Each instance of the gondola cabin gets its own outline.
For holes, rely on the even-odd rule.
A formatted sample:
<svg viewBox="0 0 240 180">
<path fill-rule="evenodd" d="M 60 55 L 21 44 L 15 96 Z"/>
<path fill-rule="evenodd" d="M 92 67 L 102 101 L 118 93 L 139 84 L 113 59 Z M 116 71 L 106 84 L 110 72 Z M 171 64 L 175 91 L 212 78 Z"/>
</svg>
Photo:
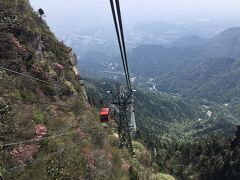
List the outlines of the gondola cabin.
<svg viewBox="0 0 240 180">
<path fill-rule="evenodd" d="M 105 123 L 109 122 L 110 118 L 110 109 L 108 108 L 102 108 L 100 114 L 100 119 L 101 123 Z"/>
</svg>

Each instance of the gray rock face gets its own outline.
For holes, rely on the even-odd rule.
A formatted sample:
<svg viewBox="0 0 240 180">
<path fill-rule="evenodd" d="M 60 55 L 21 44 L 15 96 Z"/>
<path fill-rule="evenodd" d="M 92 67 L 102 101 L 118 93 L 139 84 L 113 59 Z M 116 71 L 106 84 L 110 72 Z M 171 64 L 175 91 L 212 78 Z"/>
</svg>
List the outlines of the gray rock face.
<svg viewBox="0 0 240 180">
<path fill-rule="evenodd" d="M 77 57 L 75 53 L 71 51 L 69 54 L 69 59 L 72 65 L 72 66 L 76 66 L 78 64 Z"/>
<path fill-rule="evenodd" d="M 37 35 L 37 36 L 33 38 L 31 42 L 32 46 L 36 51 L 35 55 L 36 57 L 39 61 L 43 61 L 44 59 L 44 57 L 42 45 L 41 36 Z"/>
<path fill-rule="evenodd" d="M 74 67 L 72 69 L 76 77 L 76 78 L 80 80 L 80 72 L 77 66 L 78 63 L 76 54 L 72 51 L 70 51 L 68 57 L 69 55 L 69 61 L 72 63 L 70 64 Z"/>
<path fill-rule="evenodd" d="M 76 66 L 73 66 L 73 70 L 76 77 L 76 78 L 80 79 L 80 72 Z"/>
<path fill-rule="evenodd" d="M 31 43 L 33 48 L 38 51 L 41 51 L 42 50 L 41 45 L 41 38 L 38 34 L 36 37 L 34 37 Z"/>
</svg>

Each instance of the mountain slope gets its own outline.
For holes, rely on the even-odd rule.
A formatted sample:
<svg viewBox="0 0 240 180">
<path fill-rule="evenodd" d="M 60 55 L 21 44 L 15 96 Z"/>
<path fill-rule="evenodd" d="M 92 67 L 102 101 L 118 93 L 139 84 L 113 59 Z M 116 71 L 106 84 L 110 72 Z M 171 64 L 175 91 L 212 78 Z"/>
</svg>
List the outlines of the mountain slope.
<svg viewBox="0 0 240 180">
<path fill-rule="evenodd" d="M 181 142 L 185 142 L 199 139 L 214 134 L 232 136 L 234 132 L 235 125 L 234 122 L 238 120 L 233 116 L 231 111 L 226 107 L 205 101 L 201 101 L 194 99 L 180 97 L 164 94 L 147 92 L 139 90 L 134 93 L 135 99 L 136 121 L 139 131 L 139 135 L 141 134 L 142 139 L 154 137 L 168 141 Z M 120 85 L 120 84 L 106 79 L 97 82 L 89 79 L 86 83 L 88 98 L 91 104 L 100 108 L 102 106 L 98 103 L 103 99 L 107 102 L 110 102 L 110 96 L 108 96 L 106 92 L 110 89 L 116 92 Z M 209 111 L 212 114 L 209 116 Z"/>
<path fill-rule="evenodd" d="M 206 41 L 206 40 L 198 36 L 185 36 L 187 37 L 180 38 L 175 41 L 169 45 L 172 47 L 182 47 L 182 48 L 186 47 L 199 46 L 207 42 Z"/>
<path fill-rule="evenodd" d="M 99 115 L 96 109 L 90 107 L 86 94 L 85 88 L 80 84 L 78 71 L 75 66 L 76 60 L 72 50 L 56 39 L 45 22 L 30 6 L 29 1 L 25 0 L 12 1 L 0 1 L 0 8 L 0 93 L 0 178 L 12 179 L 128 179 L 142 177 L 150 177 L 153 179 L 158 179 L 165 176 L 157 173 L 152 166 L 154 164 L 152 160 L 151 155 L 144 146 L 133 158 L 126 150 L 119 150 L 118 145 L 118 140 L 114 135 L 115 128 L 110 124 L 103 127 L 99 121 Z M 142 155 L 146 155 L 143 162 L 141 160 Z M 175 179 L 166 175 L 167 179 Z M 134 144 L 139 146 L 138 141 Z"/>
<path fill-rule="evenodd" d="M 192 99 L 191 100 L 179 97 L 156 93 L 138 91 L 134 93 L 135 99 L 135 107 L 137 130 L 135 138 L 146 143 L 148 148 L 152 153 L 153 161 L 159 165 L 158 172 L 166 172 L 172 174 L 178 179 L 194 179 L 198 180 L 219 179 L 238 179 L 240 175 L 238 172 L 240 161 L 236 157 L 239 150 L 238 135 L 234 139 L 235 124 L 233 124 L 234 118 L 226 107 L 219 106 L 204 101 L 200 102 L 196 100 Z M 86 84 L 89 101 L 95 106 L 101 107 L 98 102 L 102 99 L 108 99 L 109 97 L 106 92 L 108 89 L 117 90 L 121 84 L 108 80 L 104 80 L 97 82 L 89 79 Z M 143 151 L 140 144 L 134 142 L 136 152 Z M 146 164 L 145 158 L 147 154 L 143 153 L 140 157 Z M 159 176 L 160 179 L 167 176 Z"/>
</svg>

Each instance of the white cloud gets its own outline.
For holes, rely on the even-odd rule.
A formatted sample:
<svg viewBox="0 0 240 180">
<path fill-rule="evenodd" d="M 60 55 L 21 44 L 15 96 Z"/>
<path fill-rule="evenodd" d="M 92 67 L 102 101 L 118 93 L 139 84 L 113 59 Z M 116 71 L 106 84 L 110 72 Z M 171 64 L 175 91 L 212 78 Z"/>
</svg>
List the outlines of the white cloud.
<svg viewBox="0 0 240 180">
<path fill-rule="evenodd" d="M 184 25 L 186 23 L 183 21 L 176 21 L 175 24 L 180 25 Z"/>
<path fill-rule="evenodd" d="M 196 21 L 201 22 L 210 22 L 212 20 L 208 18 L 201 18 Z"/>
</svg>

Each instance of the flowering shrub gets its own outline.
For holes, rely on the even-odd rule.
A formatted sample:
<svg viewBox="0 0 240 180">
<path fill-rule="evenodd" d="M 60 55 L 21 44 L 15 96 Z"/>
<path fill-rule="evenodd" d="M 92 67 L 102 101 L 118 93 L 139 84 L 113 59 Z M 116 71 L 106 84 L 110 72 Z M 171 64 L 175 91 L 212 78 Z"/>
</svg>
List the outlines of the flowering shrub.
<svg viewBox="0 0 240 180">
<path fill-rule="evenodd" d="M 32 160 L 34 155 L 38 152 L 39 146 L 34 144 L 30 145 L 26 145 L 18 148 L 14 148 L 10 153 L 10 154 L 15 161 L 20 164 L 23 164 L 28 162 Z"/>
<path fill-rule="evenodd" d="M 39 96 L 43 97 L 44 95 L 43 91 L 41 89 L 37 88 L 35 89 L 37 90 L 35 90 L 38 96 Z"/>
<path fill-rule="evenodd" d="M 109 152 L 108 151 L 106 158 L 107 156 L 108 161 L 112 161 L 113 157 L 111 153 Z"/>
<path fill-rule="evenodd" d="M 11 41 L 16 47 L 21 54 L 26 54 L 27 50 L 22 44 L 21 46 L 21 44 L 18 40 L 17 38 L 13 37 L 12 36 Z"/>
<path fill-rule="evenodd" d="M 45 137 L 47 133 L 47 128 L 45 126 L 41 125 L 37 125 L 35 129 L 36 129 L 35 133 L 36 131 L 36 138 L 41 139 Z"/>
<path fill-rule="evenodd" d="M 127 171 L 129 170 L 130 165 L 127 163 L 125 161 L 122 165 L 122 168 Z"/>
<path fill-rule="evenodd" d="M 63 71 L 64 69 L 63 65 L 62 65 L 58 63 L 54 63 L 55 68 L 60 71 Z"/>
<path fill-rule="evenodd" d="M 32 65 L 32 69 L 31 67 L 32 72 L 39 73 L 43 71 L 43 69 L 42 68 L 37 66 L 38 65 Z"/>
<path fill-rule="evenodd" d="M 51 111 L 54 117 L 57 118 L 55 117 L 60 117 L 63 113 L 60 109 L 59 111 L 59 107 L 55 106 L 53 106 Z"/>
<path fill-rule="evenodd" d="M 76 132 L 78 136 L 80 139 L 81 140 L 85 139 L 85 135 L 86 136 L 84 132 L 79 128 L 77 128 Z"/>
<path fill-rule="evenodd" d="M 87 157 L 87 170 L 89 179 L 94 179 L 94 175 L 96 170 L 94 159 L 94 157 L 93 153 L 90 153 Z"/>
</svg>

